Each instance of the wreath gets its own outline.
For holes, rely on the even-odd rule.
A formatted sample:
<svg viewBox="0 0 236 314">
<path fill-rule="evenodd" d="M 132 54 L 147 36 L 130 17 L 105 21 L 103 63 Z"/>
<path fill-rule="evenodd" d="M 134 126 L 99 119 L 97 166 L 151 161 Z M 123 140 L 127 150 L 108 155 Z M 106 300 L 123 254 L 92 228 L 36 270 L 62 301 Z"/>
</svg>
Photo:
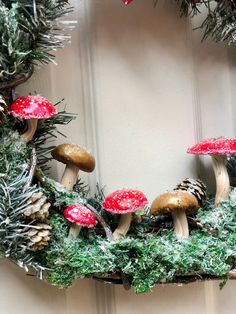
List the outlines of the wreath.
<svg viewBox="0 0 236 314">
<path fill-rule="evenodd" d="M 210 198 L 206 193 L 206 186 L 200 179 L 187 178 L 175 186 L 170 192 L 162 194 L 149 204 L 147 198 L 141 191 L 133 189 L 120 189 L 107 196 L 101 186 L 97 185 L 95 194 L 91 195 L 89 187 L 79 177 L 79 171 L 92 172 L 95 167 L 95 159 L 87 150 L 77 145 L 66 143 L 55 147 L 49 143 L 60 134 L 57 130 L 58 125 L 68 125 L 76 116 L 59 109 L 61 102 L 54 105 L 47 99 L 38 95 L 27 95 L 15 99 L 14 88 L 25 81 L 32 75 L 34 63 L 54 61 L 50 50 L 60 48 L 68 37 L 59 26 L 64 24 L 59 18 L 71 11 L 67 0 L 1 0 L 0 5 L 1 48 L 0 53 L 1 62 L 0 87 L 1 92 L 0 105 L 0 246 L 1 256 L 7 258 L 30 273 L 56 286 L 69 287 L 78 278 L 88 277 L 116 284 L 123 284 L 126 289 L 132 286 L 137 293 L 149 291 L 155 283 L 187 283 L 195 280 L 222 279 L 221 286 L 229 279 L 236 279 L 236 211 L 235 166 L 236 140 L 219 138 L 204 141 L 188 149 L 189 154 L 211 154 L 216 177 L 217 189 L 216 196 Z M 235 5 L 233 1 L 218 1 L 212 10 L 211 1 L 178 1 L 183 15 L 200 13 L 200 4 L 207 6 L 209 14 L 203 24 L 205 31 L 204 38 L 211 35 L 214 39 L 234 42 L 235 22 Z M 60 184 L 49 177 L 48 162 L 53 159 L 66 165 Z M 133 1 L 123 1 L 127 4 Z"/>
</svg>

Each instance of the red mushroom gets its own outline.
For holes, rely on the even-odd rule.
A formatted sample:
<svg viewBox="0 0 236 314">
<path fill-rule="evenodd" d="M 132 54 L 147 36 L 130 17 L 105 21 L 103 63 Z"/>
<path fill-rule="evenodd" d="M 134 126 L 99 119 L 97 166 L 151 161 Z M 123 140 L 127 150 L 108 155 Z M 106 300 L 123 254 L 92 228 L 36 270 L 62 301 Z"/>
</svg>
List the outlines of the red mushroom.
<svg viewBox="0 0 236 314">
<path fill-rule="evenodd" d="M 148 202 L 146 196 L 140 191 L 132 189 L 122 189 L 114 192 L 107 196 L 103 202 L 102 206 L 106 211 L 117 214 L 122 214 L 120 219 L 119 224 L 115 231 L 113 233 L 113 239 L 118 240 L 121 236 L 125 236 L 129 229 L 131 222 L 132 216 L 132 212 L 144 209 Z"/>
<path fill-rule="evenodd" d="M 230 189 L 230 185 L 229 178 L 226 166 L 227 160 L 227 155 L 236 153 L 236 139 L 228 139 L 221 137 L 219 138 L 213 138 L 205 140 L 197 144 L 190 148 L 188 148 L 187 153 L 196 154 L 200 155 L 203 154 L 208 154 L 212 156 L 213 167 L 216 179 L 216 186 L 215 207 L 219 206 L 220 201 L 227 199 L 229 194 Z"/>
<path fill-rule="evenodd" d="M 93 214 L 88 208 L 83 205 L 79 204 L 75 204 L 67 207 L 64 211 L 64 216 L 68 221 L 72 222 L 72 225 L 68 234 L 76 238 L 79 234 L 81 229 L 81 227 L 93 228 L 95 226 L 96 222 L 95 218 Z"/>
<path fill-rule="evenodd" d="M 9 111 L 14 117 L 18 118 L 27 119 L 27 131 L 21 136 L 22 140 L 26 143 L 32 140 L 33 137 L 37 128 L 37 120 L 42 119 L 46 119 L 51 117 L 57 114 L 56 107 L 45 98 L 41 96 L 38 95 L 34 96 L 23 96 L 16 99 L 10 106 Z"/>
</svg>

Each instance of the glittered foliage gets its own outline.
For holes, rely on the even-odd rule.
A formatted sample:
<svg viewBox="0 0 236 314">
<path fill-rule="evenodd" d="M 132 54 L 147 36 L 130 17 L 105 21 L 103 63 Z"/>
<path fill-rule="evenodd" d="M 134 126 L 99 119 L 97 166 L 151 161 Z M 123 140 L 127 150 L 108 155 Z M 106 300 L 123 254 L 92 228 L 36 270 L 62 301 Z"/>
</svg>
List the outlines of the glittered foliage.
<svg viewBox="0 0 236 314">
<path fill-rule="evenodd" d="M 25 142 L 22 135 L 27 129 L 27 125 L 21 115 L 15 116 L 9 115 L 3 98 L 0 107 L 0 255 L 10 260 L 32 274 L 56 286 L 66 288 L 72 285 L 74 280 L 86 277 L 113 283 L 121 283 L 125 286 L 131 286 L 136 293 L 148 292 L 156 283 L 175 283 L 190 282 L 197 279 L 221 279 L 223 283 L 236 269 L 236 188 L 232 189 L 228 197 L 214 207 L 213 202 L 205 197 L 205 189 L 200 189 L 199 182 L 195 181 L 195 194 L 204 196 L 204 202 L 198 197 L 202 208 L 187 217 L 190 233 L 187 239 L 178 239 L 175 234 L 171 215 L 162 215 L 152 216 L 146 198 L 142 192 L 131 190 L 118 190 L 118 197 L 113 195 L 110 200 L 106 198 L 105 190 L 98 185 L 95 194 L 91 194 L 89 186 L 79 179 L 69 191 L 61 184 L 51 178 L 46 171 L 50 168 L 49 163 L 52 159 L 51 152 L 55 147 L 55 141 L 58 135 L 63 135 L 56 127 L 68 124 L 75 116 L 63 110 L 53 116 L 42 116 L 30 139 Z M 71 10 L 68 0 L 0 0 L 0 87 L 9 106 L 14 95 L 12 88 L 29 78 L 36 64 L 54 62 L 54 57 L 52 52 L 63 46 L 69 38 L 66 29 L 71 28 L 71 22 L 62 20 Z M 204 39 L 211 37 L 217 41 L 235 42 L 236 18 L 236 5 L 234 1 L 177 0 L 182 15 L 193 16 L 206 10 L 206 16 L 201 26 Z M 67 207 L 86 210 L 86 221 L 91 214 L 92 223 L 87 224 L 89 228 L 82 227 L 78 236 L 70 232 L 76 222 L 66 215 Z M 127 229 L 116 240 L 113 236 L 121 221 L 120 213 L 129 210 Z M 235 157 L 231 157 L 228 164 L 231 182 L 235 182 Z M 177 188 L 188 192 L 190 180 L 185 180 Z M 136 1 L 124 0 L 125 5 L 130 3 L 131 10 Z M 160 189 L 162 182 L 156 182 Z"/>
<path fill-rule="evenodd" d="M 124 276 L 136 293 L 148 292 L 156 283 L 177 282 L 187 282 L 194 277 L 204 279 L 216 278 L 226 280 L 229 272 L 235 267 L 236 245 L 236 216 L 235 212 L 236 202 L 236 191 L 233 189 L 228 200 L 222 201 L 216 209 L 213 205 L 208 199 L 198 213 L 189 216 L 190 235 L 188 239 L 178 240 L 173 231 L 173 223 L 171 217 L 161 215 L 151 216 L 148 207 L 139 214 L 134 215 L 127 235 L 114 242 L 109 237 L 109 231 L 114 231 L 119 223 L 119 215 L 105 212 L 102 207 L 105 198 L 104 191 L 98 185 L 95 195 L 91 195 L 89 187 L 79 179 L 73 191 L 68 191 L 60 184 L 49 177 L 39 166 L 48 164 L 42 159 L 43 153 L 40 143 L 47 146 L 47 141 L 43 139 L 57 137 L 56 124 L 65 124 L 73 118 L 63 113 L 41 122 L 33 142 L 27 145 L 21 141 L 20 135 L 17 129 L 22 130 L 22 124 L 13 118 L 7 120 L 0 128 L 0 139 L 2 144 L 0 148 L 0 238 L 1 242 L 0 249 L 2 255 L 7 257 L 27 270 L 34 269 L 39 276 L 55 286 L 68 287 L 78 278 L 91 277 L 106 281 L 117 281 L 122 282 Z M 82 204 L 92 210 L 98 223 L 93 229 L 82 228 L 78 238 L 69 235 L 71 223 L 62 216 L 66 207 L 75 204 Z M 49 230 L 46 236 L 44 231 L 36 229 L 38 221 L 29 221 L 24 214 L 34 193 L 41 192 L 52 207 L 47 215 L 48 220 L 44 222 Z M 42 233 L 48 239 L 40 239 L 36 246 L 31 244 L 35 241 L 34 236 Z M 37 164 L 32 173 L 33 158 L 36 153 Z M 34 180 L 31 173 L 35 175 Z"/>
<path fill-rule="evenodd" d="M 30 71 L 33 64 L 37 62 L 46 63 L 53 61 L 53 56 L 52 51 L 63 46 L 63 44 L 69 37 L 62 32 L 66 25 L 58 19 L 71 11 L 67 0 L 0 0 L 0 29 L 1 33 L 0 46 L 0 82 L 3 82 L 16 79 L 23 74 Z"/>
</svg>

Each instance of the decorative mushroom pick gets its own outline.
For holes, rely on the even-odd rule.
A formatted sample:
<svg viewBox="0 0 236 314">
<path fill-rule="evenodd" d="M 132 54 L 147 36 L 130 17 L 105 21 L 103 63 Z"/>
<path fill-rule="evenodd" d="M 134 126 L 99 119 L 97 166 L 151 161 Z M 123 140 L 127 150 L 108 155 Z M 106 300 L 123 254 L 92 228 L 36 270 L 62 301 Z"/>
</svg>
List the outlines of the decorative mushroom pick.
<svg viewBox="0 0 236 314">
<path fill-rule="evenodd" d="M 122 215 L 120 219 L 119 224 L 115 231 L 113 233 L 113 239 L 118 240 L 121 236 L 125 236 L 129 229 L 131 222 L 132 216 L 132 212 L 139 210 L 144 209 L 148 202 L 146 196 L 140 191 L 132 189 L 122 189 L 114 192 L 107 196 L 104 201 L 102 205 L 105 210 L 109 212 Z"/>
<path fill-rule="evenodd" d="M 190 148 L 188 148 L 187 153 L 196 154 L 200 155 L 203 154 L 207 154 L 211 155 L 213 164 L 213 169 L 215 174 L 216 182 L 215 208 L 217 207 L 221 201 L 227 199 L 229 194 L 230 188 L 230 183 L 228 174 L 226 166 L 227 160 L 227 155 L 232 154 L 236 154 L 236 139 L 228 139 L 221 137 L 219 138 L 213 138 L 205 140 L 195 145 Z"/>
<path fill-rule="evenodd" d="M 87 172 L 92 172 L 95 167 L 95 160 L 93 156 L 89 152 L 83 148 L 77 145 L 71 144 L 61 144 L 54 149 L 51 153 L 54 159 L 63 163 L 67 165 L 66 166 L 61 182 L 70 192 L 73 188 L 73 187 L 77 180 L 79 170 Z"/>
<path fill-rule="evenodd" d="M 154 200 L 151 206 L 151 214 L 155 216 L 155 215 L 160 214 L 171 214 L 173 219 L 174 229 L 176 236 L 180 239 L 188 238 L 189 234 L 188 221 L 187 223 L 186 213 L 191 213 L 197 210 L 199 207 L 196 197 L 185 191 L 179 190 L 175 190 L 161 195 Z"/>
<path fill-rule="evenodd" d="M 84 205 L 76 204 L 75 205 L 71 205 L 67 207 L 64 211 L 64 217 L 71 222 L 72 222 L 72 225 L 68 234 L 76 238 L 79 234 L 81 229 L 81 227 L 93 228 L 95 226 L 96 222 L 95 218 L 91 211 L 86 207 Z"/>
<path fill-rule="evenodd" d="M 191 179 L 186 179 L 177 185 L 174 191 L 168 192 L 161 195 L 154 200 L 151 206 L 151 214 L 155 216 L 158 214 L 171 214 L 173 219 L 174 229 L 176 236 L 180 239 L 189 238 L 189 231 L 187 219 L 186 215 L 195 212 L 199 208 L 206 196 L 206 188 L 203 182 L 199 180 Z"/>
<path fill-rule="evenodd" d="M 57 114 L 56 107 L 45 98 L 41 96 L 38 95 L 34 96 L 23 96 L 16 99 L 11 105 L 9 111 L 13 116 L 17 118 L 21 118 L 27 120 L 27 130 L 21 137 L 24 142 L 27 143 L 32 140 L 33 137 L 37 128 L 37 124 L 39 119 L 46 119 L 51 117 Z"/>
<path fill-rule="evenodd" d="M 95 161 L 94 157 L 90 154 L 83 148 L 77 145 L 71 144 L 61 144 L 55 148 L 52 152 L 53 158 L 67 165 L 62 177 L 61 182 L 67 190 L 72 191 L 73 187 L 77 180 L 79 170 L 90 172 L 94 171 L 95 165 Z M 103 227 L 105 231 L 107 238 L 111 239 L 111 232 L 109 227 L 104 220 L 99 214 L 91 205 L 87 204 L 88 207 L 91 208 L 91 212 L 93 212 L 99 222 Z"/>
</svg>

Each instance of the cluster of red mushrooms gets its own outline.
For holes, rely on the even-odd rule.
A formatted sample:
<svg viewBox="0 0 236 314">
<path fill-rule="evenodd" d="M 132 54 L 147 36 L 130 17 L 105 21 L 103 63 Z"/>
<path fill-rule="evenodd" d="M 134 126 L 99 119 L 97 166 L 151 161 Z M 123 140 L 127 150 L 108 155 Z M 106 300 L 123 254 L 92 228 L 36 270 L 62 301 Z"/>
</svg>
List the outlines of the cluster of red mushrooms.
<svg viewBox="0 0 236 314">
<path fill-rule="evenodd" d="M 162 194 L 155 199 L 151 206 L 151 215 L 161 214 L 171 214 L 173 219 L 174 228 L 176 235 L 180 240 L 189 236 L 188 224 L 186 214 L 196 211 L 202 204 L 193 192 L 192 194 L 191 188 L 182 188 L 184 185 L 179 184 L 174 191 Z M 205 140 L 187 150 L 188 153 L 201 155 L 202 154 L 208 154 L 212 157 L 213 167 L 216 179 L 216 186 L 215 207 L 218 207 L 221 201 L 227 199 L 230 191 L 230 185 L 229 178 L 226 166 L 228 154 L 236 154 L 236 140 L 221 137 Z M 119 223 L 113 234 L 113 240 L 115 241 L 126 235 L 129 229 L 132 219 L 132 213 L 136 211 L 144 210 L 148 203 L 146 196 L 141 191 L 133 189 L 121 189 L 112 193 L 105 198 L 102 204 L 103 209 L 111 213 L 121 215 Z M 27 120 L 27 129 L 21 136 L 22 141 L 26 143 L 31 141 L 37 128 L 37 121 L 40 119 L 47 119 L 56 115 L 57 111 L 54 105 L 45 98 L 37 95 L 35 96 L 26 96 L 20 97 L 13 102 L 8 111 L 15 117 Z M 74 186 L 78 179 L 78 175 L 79 171 L 92 172 L 95 168 L 95 159 L 87 150 L 77 145 L 71 144 L 61 144 L 52 151 L 53 158 L 67 165 L 62 177 L 61 182 L 68 191 L 72 191 Z M 81 204 L 72 204 L 64 210 L 64 217 L 72 223 L 69 234 L 74 237 L 78 237 L 81 227 L 93 228 L 96 224 L 96 218 L 87 205 Z M 195 181 L 199 190 L 199 182 Z M 127 4 L 132 1 L 123 1 Z"/>
</svg>

